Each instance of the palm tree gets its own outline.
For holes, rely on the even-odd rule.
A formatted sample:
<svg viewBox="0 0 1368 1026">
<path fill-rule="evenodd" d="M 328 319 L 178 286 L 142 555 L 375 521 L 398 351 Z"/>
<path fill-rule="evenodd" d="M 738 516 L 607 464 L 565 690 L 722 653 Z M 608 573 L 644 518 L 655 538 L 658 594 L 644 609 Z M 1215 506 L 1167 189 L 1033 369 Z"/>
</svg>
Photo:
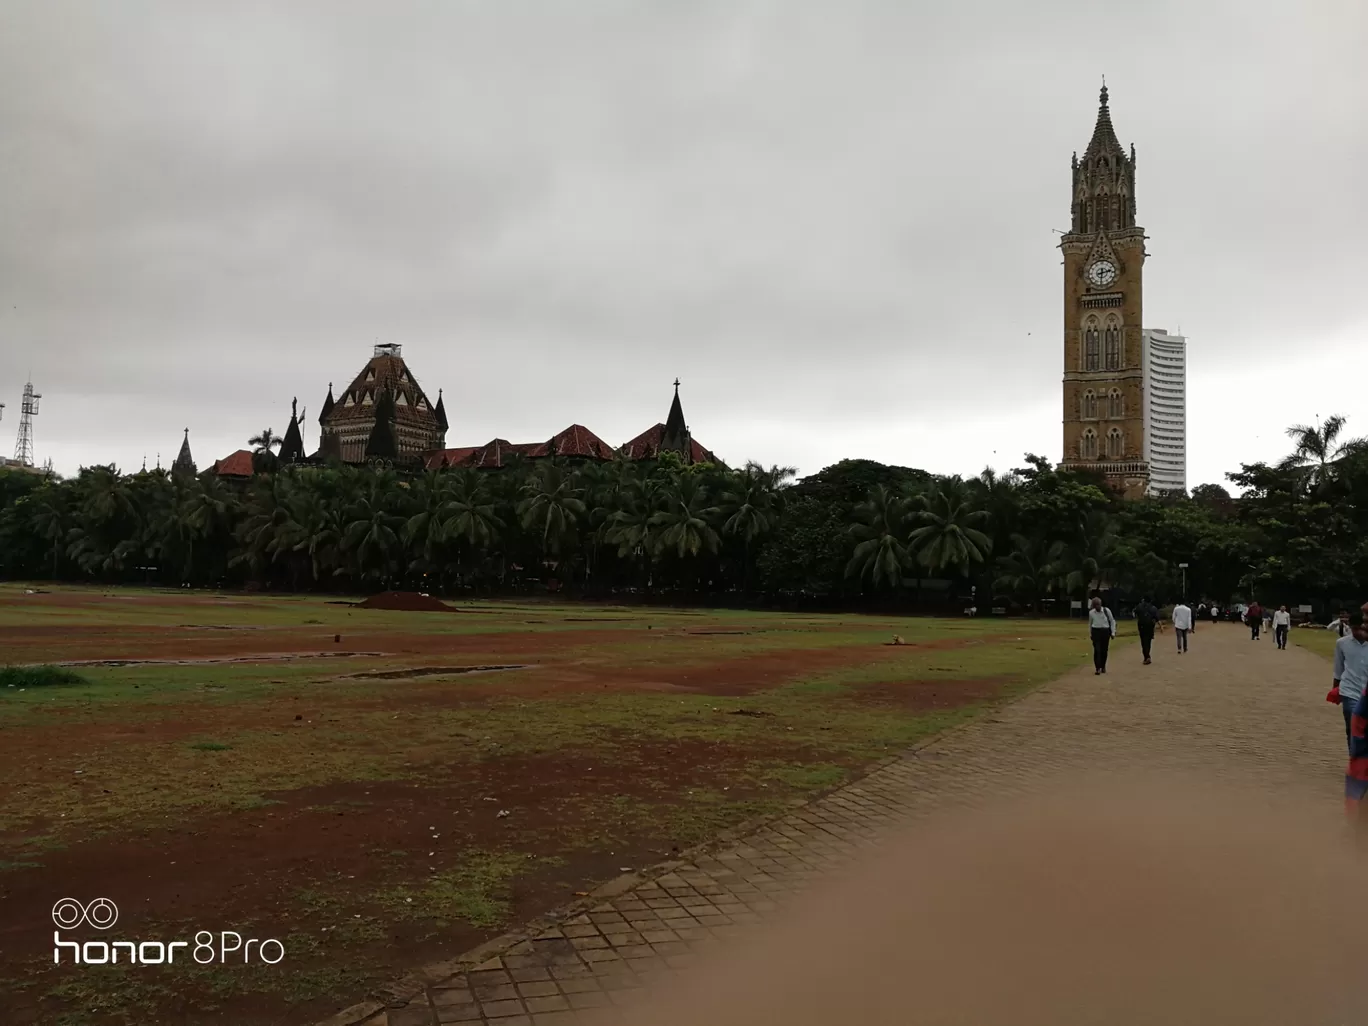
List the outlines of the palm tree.
<svg viewBox="0 0 1368 1026">
<path fill-rule="evenodd" d="M 620 559 L 636 565 L 640 569 L 644 586 L 649 589 L 651 582 L 648 565 L 656 550 L 657 532 L 652 520 L 658 510 L 660 490 L 659 482 L 653 478 L 624 484 L 618 495 L 615 509 L 608 513 L 604 524 L 603 537 L 605 542 L 617 546 L 616 555 Z"/>
<path fill-rule="evenodd" d="M 521 489 L 523 497 L 516 508 L 524 529 L 537 532 L 540 549 L 545 557 L 558 558 L 574 541 L 577 525 L 586 512 L 583 490 L 561 465 L 550 461 L 538 464 Z"/>
<path fill-rule="evenodd" d="M 442 535 L 444 539 L 457 541 L 458 573 L 462 570 L 462 554 L 486 551 L 494 546 L 505 526 L 484 475 L 476 469 L 463 469 L 454 476 L 443 511 Z"/>
<path fill-rule="evenodd" d="M 1056 541 L 1051 543 L 1037 538 L 1029 538 L 1020 534 L 1012 534 L 1012 552 L 998 559 L 999 576 L 994 580 L 993 587 L 1029 601 L 1033 612 L 1039 613 L 1041 599 L 1056 583 L 1055 569 L 1063 553 L 1063 542 Z"/>
<path fill-rule="evenodd" d="M 1081 591 L 1106 590 L 1116 581 L 1118 574 L 1117 565 L 1116 526 L 1103 511 L 1093 510 L 1081 525 L 1073 543 L 1065 545 L 1053 573 L 1063 579 L 1065 588 L 1071 595 Z"/>
<path fill-rule="evenodd" d="M 922 525 L 911 531 L 908 540 L 920 564 L 935 572 L 956 567 L 963 576 L 968 576 L 971 564 L 984 562 L 992 547 L 992 539 L 978 527 L 988 521 L 988 512 L 971 508 L 964 484 L 951 478 L 920 501 L 923 508 L 913 513 L 913 521 Z"/>
<path fill-rule="evenodd" d="M 782 501 L 780 488 L 796 471 L 790 467 L 773 467 L 768 470 L 755 462 L 748 462 L 742 470 L 734 474 L 727 490 L 723 493 L 720 511 L 724 518 L 722 528 L 724 534 L 742 538 L 742 592 L 746 594 L 749 590 L 750 552 L 752 543 L 772 530 Z"/>
<path fill-rule="evenodd" d="M 405 521 L 389 509 L 385 490 L 374 483 L 369 494 L 358 496 L 346 511 L 346 524 L 343 537 L 344 548 L 353 556 L 353 567 L 361 577 L 378 576 L 387 584 L 394 566 L 390 558 L 399 546 L 398 530 Z"/>
<path fill-rule="evenodd" d="M 1336 466 L 1343 458 L 1368 448 L 1368 438 L 1339 440 L 1348 418 L 1337 414 L 1329 417 L 1319 425 L 1294 425 L 1288 428 L 1286 433 L 1296 443 L 1293 451 L 1279 465 L 1280 469 L 1296 472 L 1303 480 L 1309 491 L 1333 478 Z"/>
<path fill-rule="evenodd" d="M 69 505 L 66 492 L 56 485 L 47 483 L 37 493 L 24 503 L 30 527 L 35 535 L 48 543 L 52 558 L 52 576 L 55 581 L 58 574 L 58 563 L 62 547 L 62 541 L 66 538 L 71 526 Z"/>
<path fill-rule="evenodd" d="M 851 526 L 850 533 L 858 542 L 845 569 L 845 577 L 868 581 L 876 588 L 885 585 L 896 588 L 901 585 L 904 570 L 910 565 L 910 555 L 904 540 L 911 501 L 880 483 L 870 491 L 866 500 L 857 505 L 853 512 L 859 522 Z"/>
<path fill-rule="evenodd" d="M 716 506 L 708 505 L 708 491 L 699 476 L 688 472 L 677 475 L 661 489 L 659 497 L 659 510 L 649 518 L 648 526 L 656 531 L 658 551 L 671 553 L 681 560 L 698 556 L 701 552 L 716 553 L 720 546 L 720 537 L 713 524 L 720 512 Z"/>
<path fill-rule="evenodd" d="M 283 442 L 283 438 L 277 436 L 271 428 L 267 427 L 249 439 L 248 444 L 253 447 L 253 452 L 258 455 L 271 454 L 274 450 L 279 449 Z"/>
</svg>

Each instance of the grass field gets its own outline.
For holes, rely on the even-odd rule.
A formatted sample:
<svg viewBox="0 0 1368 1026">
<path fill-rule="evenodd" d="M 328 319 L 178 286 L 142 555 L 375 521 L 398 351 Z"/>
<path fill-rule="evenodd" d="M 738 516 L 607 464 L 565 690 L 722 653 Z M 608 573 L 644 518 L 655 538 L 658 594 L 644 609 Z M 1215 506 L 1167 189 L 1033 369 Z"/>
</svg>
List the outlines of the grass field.
<svg viewBox="0 0 1368 1026">
<path fill-rule="evenodd" d="M 1077 624 L 990 620 L 961 621 L 515 604 L 468 604 L 452 612 L 382 612 L 311 598 L 63 589 L 41 594 L 0 585 L 0 769 L 7 786 L 0 812 L 0 893 L 8 913 L 0 956 L 0 1015 L 5 1023 L 305 1023 L 361 998 L 370 987 L 423 963 L 456 954 L 625 870 L 646 867 L 743 821 L 773 814 L 835 786 L 881 758 L 1087 660 L 1089 648 Z M 281 940 L 286 955 L 277 965 L 53 966 L 51 907 L 63 897 L 112 899 L 121 915 L 107 939 L 190 939 L 199 929 Z"/>
</svg>

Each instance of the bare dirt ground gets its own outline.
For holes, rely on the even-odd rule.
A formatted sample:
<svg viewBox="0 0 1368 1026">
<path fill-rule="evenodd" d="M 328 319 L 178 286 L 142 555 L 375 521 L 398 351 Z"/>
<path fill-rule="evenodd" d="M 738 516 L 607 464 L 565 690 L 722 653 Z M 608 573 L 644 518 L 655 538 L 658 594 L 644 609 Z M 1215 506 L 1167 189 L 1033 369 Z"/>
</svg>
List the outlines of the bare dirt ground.
<svg viewBox="0 0 1368 1026">
<path fill-rule="evenodd" d="M 386 613 L 382 624 L 318 602 L 289 614 L 321 623 L 284 623 L 273 599 L 81 594 L 27 596 L 76 615 L 66 622 L 0 625 L 0 643 L 15 662 L 130 663 L 96 667 L 93 699 L 0 708 L 0 775 L 17 786 L 8 827 L 0 830 L 0 972 L 10 996 L 0 1000 L 5 1022 L 271 1024 L 320 1012 L 406 968 L 477 943 L 621 872 L 670 857 L 726 827 L 836 785 L 894 739 L 936 728 L 944 716 L 993 700 L 1018 679 L 1014 673 L 974 674 L 972 661 L 1021 630 L 977 630 L 946 637 L 900 625 L 912 644 L 889 647 L 884 626 L 860 620 L 614 613 L 491 608 L 481 626 L 447 613 Z M 189 973 L 168 987 L 140 973 L 82 967 L 79 974 L 51 967 L 52 902 L 71 895 L 116 897 L 130 929 L 170 936 L 204 927 L 286 937 L 289 965 L 223 977 Z M 853 673 L 849 683 L 802 696 L 785 688 Z M 218 608 L 224 623 L 194 622 Z"/>
</svg>

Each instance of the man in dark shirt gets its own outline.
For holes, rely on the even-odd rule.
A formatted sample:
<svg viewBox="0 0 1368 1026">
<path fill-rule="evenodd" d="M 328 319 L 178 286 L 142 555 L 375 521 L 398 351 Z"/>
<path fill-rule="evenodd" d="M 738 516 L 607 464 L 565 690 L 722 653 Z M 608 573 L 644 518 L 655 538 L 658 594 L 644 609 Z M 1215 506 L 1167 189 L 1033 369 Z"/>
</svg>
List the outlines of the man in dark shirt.
<svg viewBox="0 0 1368 1026">
<path fill-rule="evenodd" d="M 1159 616 L 1159 611 L 1146 597 L 1142 597 L 1134 610 L 1134 614 L 1140 641 L 1143 659 L 1143 663 L 1147 665 L 1151 663 L 1151 646 Z"/>
</svg>

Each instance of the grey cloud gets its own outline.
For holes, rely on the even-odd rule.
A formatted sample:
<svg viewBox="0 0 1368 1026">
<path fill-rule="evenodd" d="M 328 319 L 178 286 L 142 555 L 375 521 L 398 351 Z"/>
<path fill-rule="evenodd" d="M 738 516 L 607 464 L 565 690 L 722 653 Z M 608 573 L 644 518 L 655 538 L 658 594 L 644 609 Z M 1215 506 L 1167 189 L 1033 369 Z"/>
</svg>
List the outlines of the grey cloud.
<svg viewBox="0 0 1368 1026">
<path fill-rule="evenodd" d="M 1068 158 L 1090 135 L 1100 74 L 1108 73 L 1118 134 L 1139 149 L 1139 218 L 1151 233 L 1146 320 L 1189 333 L 1199 380 L 1219 382 L 1222 364 L 1266 369 L 1236 396 L 1214 387 L 1192 397 L 1194 482 L 1266 453 L 1223 425 L 1257 407 L 1271 447 L 1281 423 L 1306 419 L 1316 368 L 1288 358 L 1288 338 L 1315 350 L 1342 346 L 1368 323 L 1357 298 L 1368 264 L 1359 239 L 1368 219 L 1358 185 L 1368 160 L 1368 81 L 1355 54 L 1366 37 L 1363 5 L 1327 0 L 1293 6 L 1208 0 L 1140 5 L 967 3 L 928 10 L 891 3 L 521 3 L 13 5 L 0 40 L 0 402 L 15 400 L 29 365 L 48 399 L 40 434 L 64 469 L 171 446 L 187 422 L 204 460 L 274 421 L 297 393 L 315 410 L 328 381 L 350 379 L 376 339 L 401 342 L 426 388 L 444 387 L 454 409 L 452 443 L 541 436 L 575 419 L 617 442 L 661 416 L 677 373 L 696 434 L 727 456 L 812 465 L 842 453 L 965 471 L 1015 464 L 1019 439 L 1054 439 L 1060 371 L 1060 280 L 1053 234 L 1068 218 Z M 137 418 L 107 416 L 121 402 L 146 404 Z M 769 451 L 732 451 L 729 434 Z"/>
</svg>

